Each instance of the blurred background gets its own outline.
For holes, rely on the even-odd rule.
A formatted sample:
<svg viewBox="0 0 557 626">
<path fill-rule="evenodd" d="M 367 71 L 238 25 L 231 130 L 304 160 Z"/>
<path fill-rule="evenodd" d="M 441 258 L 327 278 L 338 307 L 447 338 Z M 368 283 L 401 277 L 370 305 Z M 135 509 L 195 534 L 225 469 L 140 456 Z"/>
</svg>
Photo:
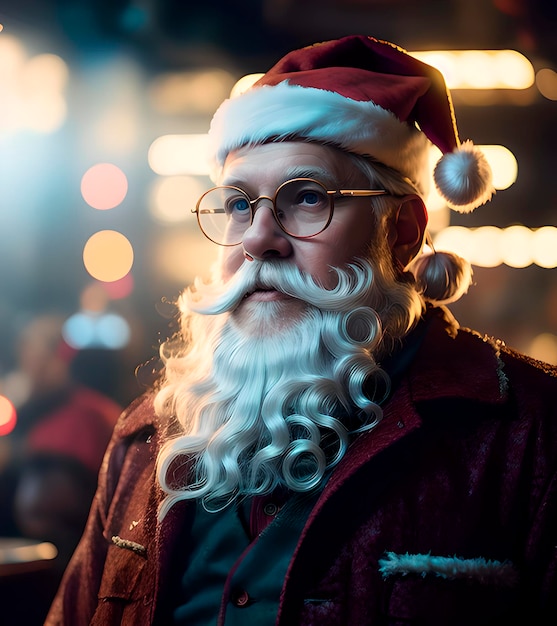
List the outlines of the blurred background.
<svg viewBox="0 0 557 626">
<path fill-rule="evenodd" d="M 553 0 L 208 0 L 2 0 L 0 7 L 0 371 L 0 391 L 16 406 L 25 399 L 26 382 L 18 373 L 16 343 L 23 328 L 36 316 L 51 312 L 65 316 L 64 342 L 81 355 L 74 368 L 80 378 L 124 404 L 140 393 L 154 366 L 159 342 L 174 331 L 174 299 L 195 275 L 207 272 L 216 250 L 199 233 L 190 208 L 210 182 L 203 168 L 204 137 L 213 112 L 243 75 L 265 71 L 289 49 L 348 34 L 366 34 L 393 41 L 440 67 L 452 88 L 461 137 L 484 146 L 497 175 L 498 192 L 492 202 L 469 216 L 452 213 L 435 198 L 431 198 L 431 229 L 436 247 L 454 249 L 473 261 L 475 282 L 468 295 L 452 308 L 461 324 L 498 337 L 526 353 L 557 364 L 557 199 L 555 147 L 557 143 L 557 3 Z"/>
</svg>

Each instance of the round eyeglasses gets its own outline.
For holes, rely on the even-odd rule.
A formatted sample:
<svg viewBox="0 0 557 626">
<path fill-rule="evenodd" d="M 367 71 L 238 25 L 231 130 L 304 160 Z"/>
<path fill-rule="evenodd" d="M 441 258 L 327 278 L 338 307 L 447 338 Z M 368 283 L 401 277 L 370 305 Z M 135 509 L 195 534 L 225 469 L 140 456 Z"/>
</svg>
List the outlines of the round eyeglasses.
<svg viewBox="0 0 557 626">
<path fill-rule="evenodd" d="M 204 235 L 216 244 L 224 246 L 234 246 L 241 243 L 245 232 L 253 222 L 257 203 L 264 199 L 271 201 L 274 218 L 281 229 L 287 234 L 295 238 L 302 239 L 314 237 L 324 231 L 330 223 L 333 215 L 335 198 L 380 196 L 389 194 L 386 190 L 354 189 L 329 190 L 320 182 L 310 178 L 296 178 L 282 183 L 277 189 L 273 197 L 261 196 L 252 200 L 244 190 L 234 186 L 221 186 L 212 188 L 201 196 L 192 212 L 196 213 L 199 226 Z"/>
</svg>

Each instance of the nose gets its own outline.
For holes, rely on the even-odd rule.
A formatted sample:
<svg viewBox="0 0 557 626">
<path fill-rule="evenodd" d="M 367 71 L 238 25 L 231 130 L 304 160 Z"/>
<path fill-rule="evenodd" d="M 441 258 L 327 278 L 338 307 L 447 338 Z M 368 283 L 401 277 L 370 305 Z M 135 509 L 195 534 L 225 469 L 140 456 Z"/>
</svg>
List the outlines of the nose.
<svg viewBox="0 0 557 626">
<path fill-rule="evenodd" d="M 249 228 L 245 231 L 242 241 L 243 249 L 247 256 L 260 260 L 264 260 L 273 257 L 288 257 L 292 252 L 292 246 L 290 238 L 280 227 L 275 218 L 269 201 L 266 198 L 265 201 L 260 203 L 255 212 L 252 223 Z"/>
</svg>

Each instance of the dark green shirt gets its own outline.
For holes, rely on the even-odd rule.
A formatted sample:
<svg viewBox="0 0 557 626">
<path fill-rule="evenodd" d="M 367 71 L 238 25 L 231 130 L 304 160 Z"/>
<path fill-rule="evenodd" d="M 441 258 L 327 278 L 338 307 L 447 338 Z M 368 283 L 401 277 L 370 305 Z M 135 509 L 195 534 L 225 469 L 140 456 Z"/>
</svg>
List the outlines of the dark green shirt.
<svg viewBox="0 0 557 626">
<path fill-rule="evenodd" d="M 250 499 L 236 506 L 232 505 L 217 513 L 208 513 L 198 501 L 191 536 L 192 551 L 188 556 L 183 575 L 179 603 L 174 612 L 174 624 L 186 626 L 215 626 L 219 615 L 227 626 L 251 623 L 261 626 L 275 624 L 280 593 L 288 566 L 305 522 L 319 495 L 318 490 L 309 494 L 293 494 L 285 500 L 278 495 Z"/>
</svg>

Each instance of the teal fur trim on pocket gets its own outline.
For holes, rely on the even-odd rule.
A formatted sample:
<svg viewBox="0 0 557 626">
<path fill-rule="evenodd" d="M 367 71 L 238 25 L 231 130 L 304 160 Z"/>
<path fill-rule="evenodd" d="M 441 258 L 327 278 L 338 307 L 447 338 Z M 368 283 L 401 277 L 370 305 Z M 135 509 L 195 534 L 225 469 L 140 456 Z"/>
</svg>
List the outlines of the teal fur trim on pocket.
<svg viewBox="0 0 557 626">
<path fill-rule="evenodd" d="M 518 582 L 518 573 L 514 565 L 510 561 L 487 560 L 482 557 L 466 559 L 455 556 L 451 557 L 432 556 L 431 554 L 397 554 L 393 552 L 387 552 L 384 558 L 379 559 L 379 570 L 384 578 L 395 575 L 404 575 L 413 574 L 425 577 L 428 573 L 448 579 L 463 579 L 476 580 L 482 583 L 496 584 L 501 586 L 510 587 L 516 586 Z"/>
</svg>

